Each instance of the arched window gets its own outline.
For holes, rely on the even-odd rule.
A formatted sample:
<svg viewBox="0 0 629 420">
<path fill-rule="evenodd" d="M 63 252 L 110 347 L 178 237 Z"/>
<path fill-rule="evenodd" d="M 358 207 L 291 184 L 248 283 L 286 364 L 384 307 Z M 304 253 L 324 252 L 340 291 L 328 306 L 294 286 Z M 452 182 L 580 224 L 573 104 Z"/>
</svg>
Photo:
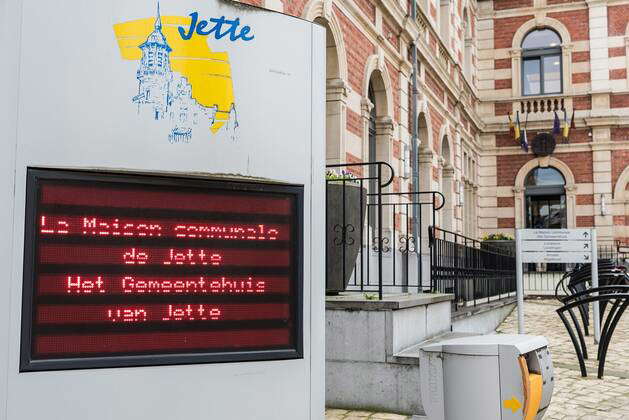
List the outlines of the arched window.
<svg viewBox="0 0 629 420">
<path fill-rule="evenodd" d="M 527 228 L 567 228 L 565 185 L 565 180 L 563 176 L 557 169 L 550 167 L 543 168 L 539 167 L 532 170 L 525 179 L 525 193 L 527 205 Z"/>
<path fill-rule="evenodd" d="M 554 94 L 561 93 L 563 88 L 562 83 L 562 52 L 561 45 L 562 41 L 559 35 L 551 29 L 545 28 L 531 31 L 525 37 L 522 43 L 522 91 L 523 95 L 535 95 Z"/>
<path fill-rule="evenodd" d="M 565 180 L 563 176 L 557 169 L 550 167 L 546 168 L 538 167 L 533 170 L 529 173 L 525 179 L 525 187 L 540 187 L 559 186 L 563 187 L 565 184 Z"/>
</svg>

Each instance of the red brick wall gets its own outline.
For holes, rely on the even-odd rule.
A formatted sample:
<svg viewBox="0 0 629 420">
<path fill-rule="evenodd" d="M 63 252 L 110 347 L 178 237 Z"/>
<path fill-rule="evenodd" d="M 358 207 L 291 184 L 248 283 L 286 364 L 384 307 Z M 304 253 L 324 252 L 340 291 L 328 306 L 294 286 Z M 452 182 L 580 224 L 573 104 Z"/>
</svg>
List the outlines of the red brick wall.
<svg viewBox="0 0 629 420">
<path fill-rule="evenodd" d="M 591 98 L 588 94 L 588 96 L 583 96 L 573 97 L 573 106 L 575 110 L 590 110 L 592 106 Z"/>
<path fill-rule="evenodd" d="M 571 129 L 569 135 L 569 143 L 589 143 L 591 139 L 589 136 L 589 130 L 587 129 Z"/>
<path fill-rule="evenodd" d="M 509 114 L 512 110 L 513 104 L 509 102 L 507 103 L 495 103 L 495 110 L 494 115 L 497 116 L 505 116 Z"/>
<path fill-rule="evenodd" d="M 577 195 L 576 198 L 576 204 L 579 205 L 593 205 L 594 203 L 594 199 L 593 195 L 585 194 L 587 195 Z"/>
<path fill-rule="evenodd" d="M 629 166 L 629 150 L 617 150 L 612 152 L 612 189 L 614 189 L 622 172 Z"/>
<path fill-rule="evenodd" d="M 589 72 L 586 72 L 582 73 L 573 73 L 572 76 L 572 83 L 586 83 L 591 81 L 591 76 Z"/>
<path fill-rule="evenodd" d="M 347 170 L 352 173 L 356 176 L 359 177 L 363 177 L 363 167 L 361 166 L 350 166 L 346 168 L 348 169 Z M 346 158 L 345 162 L 348 163 L 362 163 L 362 159 L 359 158 L 352 154 L 348 152 L 346 152 Z"/>
<path fill-rule="evenodd" d="M 550 5 L 560 4 L 567 3 L 576 3 L 576 2 L 580 3 L 583 1 L 581 0 L 547 0 L 547 4 Z"/>
<path fill-rule="evenodd" d="M 625 127 L 620 127 L 616 128 L 611 128 L 611 137 L 612 141 L 627 141 L 629 138 L 629 130 Z"/>
<path fill-rule="evenodd" d="M 432 32 L 430 32 L 429 35 L 429 43 L 430 47 L 433 52 L 436 52 L 437 46 L 437 40 L 435 36 L 434 36 Z"/>
<path fill-rule="evenodd" d="M 497 133 L 495 137 L 495 147 L 508 147 L 519 146 L 519 142 L 515 140 L 514 136 L 513 136 L 509 132 L 505 133 Z M 532 134 L 527 131 L 527 139 Z"/>
<path fill-rule="evenodd" d="M 369 18 L 374 24 L 375 22 L 375 14 L 376 8 L 374 4 L 369 0 L 353 0 L 357 5 Z"/>
<path fill-rule="evenodd" d="M 390 25 L 386 19 L 383 19 L 383 30 L 385 38 L 393 45 L 396 49 L 399 48 L 399 38 L 397 35 L 397 31 L 394 30 L 392 25 Z"/>
<path fill-rule="evenodd" d="M 610 48 L 608 49 L 608 53 L 609 57 L 613 57 L 624 56 L 626 55 L 626 47 L 613 47 L 615 48 Z"/>
<path fill-rule="evenodd" d="M 497 220 L 497 224 L 498 228 L 515 228 L 515 218 L 498 218 Z"/>
<path fill-rule="evenodd" d="M 445 89 L 441 82 L 439 81 L 437 77 L 433 75 L 432 71 L 426 70 L 425 75 L 425 82 L 429 89 L 433 91 L 434 94 L 438 97 L 441 102 L 444 102 Z"/>
<path fill-rule="evenodd" d="M 629 5 L 625 4 L 626 5 L 610 6 L 608 8 L 608 35 L 611 36 L 624 35 L 629 21 Z"/>
<path fill-rule="evenodd" d="M 507 59 L 498 59 L 494 60 L 494 69 L 510 69 L 512 60 L 509 58 L 505 58 Z"/>
<path fill-rule="evenodd" d="M 434 167 L 432 167 L 432 177 L 434 181 L 439 181 L 439 172 L 438 168 Z"/>
<path fill-rule="evenodd" d="M 240 0 L 241 3 L 244 3 L 260 7 L 262 7 L 263 0 Z"/>
<path fill-rule="evenodd" d="M 504 208 L 515 207 L 515 198 L 513 197 L 497 197 L 497 206 L 501 208 Z"/>
<path fill-rule="evenodd" d="M 498 186 L 511 186 L 515 185 L 515 179 L 521 167 L 536 156 L 522 153 L 515 155 L 501 155 L 497 156 L 497 180 Z M 577 183 L 593 183 L 592 166 L 592 156 L 591 152 L 571 152 L 569 153 L 558 153 L 553 156 L 562 161 L 569 166 L 575 177 Z"/>
<path fill-rule="evenodd" d="M 627 79 L 627 70 L 628 69 L 624 68 L 622 69 L 617 69 L 609 70 L 609 76 L 611 80 Z"/>
<path fill-rule="evenodd" d="M 348 70 L 348 81 L 351 87 L 362 95 L 366 96 L 366 92 L 363 92 L 363 87 L 364 73 L 368 57 L 374 53 L 374 46 L 346 16 L 340 10 L 336 5 L 333 5 L 334 11 L 339 20 L 342 29 L 344 41 L 347 50 Z"/>
<path fill-rule="evenodd" d="M 495 80 L 494 83 L 495 89 L 510 89 L 512 86 L 512 79 L 510 78 L 508 79 L 503 79 Z"/>
<path fill-rule="evenodd" d="M 400 159 L 401 157 L 401 141 L 397 140 L 393 140 L 392 142 L 393 150 L 393 154 L 394 158 Z"/>
<path fill-rule="evenodd" d="M 585 62 L 590 61 L 590 52 L 588 51 L 584 51 L 580 52 L 573 52 L 572 57 L 572 62 L 576 63 L 577 62 Z"/>
<path fill-rule="evenodd" d="M 533 15 L 529 15 L 525 16 L 512 17 L 496 19 L 494 21 L 494 48 L 510 48 L 512 45 L 513 37 L 518 28 L 523 24 L 534 17 Z"/>
<path fill-rule="evenodd" d="M 576 226 L 579 227 L 593 227 L 594 225 L 594 216 L 576 216 Z"/>
<path fill-rule="evenodd" d="M 393 97 L 394 120 L 399 123 L 400 121 L 401 110 L 400 108 L 401 104 L 400 93 L 400 75 L 398 70 L 388 61 L 386 61 L 386 65 L 390 80 L 392 89 Z"/>
<path fill-rule="evenodd" d="M 622 108 L 629 107 L 629 94 L 612 94 L 610 100 L 610 107 L 613 108 Z"/>
<path fill-rule="evenodd" d="M 587 8 L 583 9 L 553 13 L 549 13 L 548 17 L 556 19 L 562 22 L 568 29 L 572 41 L 585 40 L 589 40 L 589 13 Z"/>
<path fill-rule="evenodd" d="M 441 150 L 440 146 L 441 144 L 441 138 L 439 138 L 441 128 L 443 124 L 444 119 L 441 115 L 433 106 L 429 105 L 429 110 L 431 118 L 432 127 L 433 133 L 433 149 L 436 153 L 440 154 Z"/>
<path fill-rule="evenodd" d="M 533 0 L 494 0 L 494 10 L 503 10 L 519 8 L 526 7 L 533 7 Z"/>
<path fill-rule="evenodd" d="M 347 109 L 347 119 L 346 117 L 347 130 L 356 135 L 362 138 L 363 134 L 363 125 L 361 121 L 361 116 L 357 113 L 348 108 Z"/>
<path fill-rule="evenodd" d="M 284 13 L 294 16 L 302 16 L 305 7 L 309 0 L 284 0 Z"/>
</svg>

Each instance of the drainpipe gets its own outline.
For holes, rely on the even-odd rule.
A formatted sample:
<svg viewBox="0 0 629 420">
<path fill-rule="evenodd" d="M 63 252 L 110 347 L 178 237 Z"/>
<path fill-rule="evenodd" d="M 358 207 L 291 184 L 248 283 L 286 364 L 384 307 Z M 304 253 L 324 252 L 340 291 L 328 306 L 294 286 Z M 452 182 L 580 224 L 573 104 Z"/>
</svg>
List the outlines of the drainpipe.
<svg viewBox="0 0 629 420">
<path fill-rule="evenodd" d="M 418 126 L 417 103 L 418 96 L 417 85 L 417 49 L 416 45 L 417 39 L 411 44 L 412 52 L 411 56 L 412 64 L 412 89 L 411 112 L 411 163 L 412 177 L 411 192 L 419 192 L 418 150 Z M 417 258 L 417 264 L 418 270 L 422 269 L 421 259 L 422 257 L 419 251 L 420 247 L 421 235 L 419 223 L 419 212 L 422 210 L 420 204 L 413 206 L 413 231 L 415 234 L 415 246 Z M 412 20 L 415 24 L 417 17 L 417 5 L 416 0 L 412 0 L 411 13 Z M 419 203 L 420 196 L 413 194 L 412 199 Z M 418 276 L 418 282 L 422 279 L 421 271 Z"/>
</svg>

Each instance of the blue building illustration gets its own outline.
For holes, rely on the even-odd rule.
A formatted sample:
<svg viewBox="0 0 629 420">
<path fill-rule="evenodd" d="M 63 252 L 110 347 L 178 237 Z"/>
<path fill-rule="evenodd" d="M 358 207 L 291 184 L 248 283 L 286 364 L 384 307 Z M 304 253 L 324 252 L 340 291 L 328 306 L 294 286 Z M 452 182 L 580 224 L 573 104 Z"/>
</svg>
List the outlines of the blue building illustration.
<svg viewBox="0 0 629 420">
<path fill-rule="evenodd" d="M 154 29 L 143 44 L 138 47 L 143 51 L 136 77 L 139 83 L 137 95 L 131 99 L 138 107 L 138 113 L 148 112 L 150 116 L 156 120 L 167 119 L 171 122 L 171 130 L 168 138 L 171 143 L 187 143 L 192 139 L 192 127 L 202 121 L 210 126 L 214 124 L 218 106 L 207 107 L 200 104 L 192 96 L 192 87 L 186 78 L 171 70 L 170 55 L 172 50 L 168 43 L 162 31 L 162 21 L 158 2 Z M 229 123 L 226 128 L 231 132 L 231 138 L 235 140 L 235 130 L 238 126 L 236 116 L 235 105 L 229 111 Z"/>
</svg>

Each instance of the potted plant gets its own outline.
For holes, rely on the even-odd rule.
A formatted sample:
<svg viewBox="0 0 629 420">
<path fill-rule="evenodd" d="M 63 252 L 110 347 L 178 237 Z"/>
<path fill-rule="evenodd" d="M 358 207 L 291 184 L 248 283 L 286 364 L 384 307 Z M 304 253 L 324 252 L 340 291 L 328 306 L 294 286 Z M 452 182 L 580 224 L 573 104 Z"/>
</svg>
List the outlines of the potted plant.
<svg viewBox="0 0 629 420">
<path fill-rule="evenodd" d="M 326 208 L 327 212 L 326 219 L 326 294 L 336 294 L 345 291 L 354 270 L 361 245 L 362 225 L 366 219 L 367 192 L 352 173 L 344 171 L 339 174 L 329 170 L 326 174 Z"/>
<path fill-rule="evenodd" d="M 492 250 L 504 253 L 509 253 L 507 254 L 515 256 L 515 241 L 513 236 L 503 233 L 493 233 L 484 235 L 482 239 L 482 248 L 488 250 Z"/>
</svg>

